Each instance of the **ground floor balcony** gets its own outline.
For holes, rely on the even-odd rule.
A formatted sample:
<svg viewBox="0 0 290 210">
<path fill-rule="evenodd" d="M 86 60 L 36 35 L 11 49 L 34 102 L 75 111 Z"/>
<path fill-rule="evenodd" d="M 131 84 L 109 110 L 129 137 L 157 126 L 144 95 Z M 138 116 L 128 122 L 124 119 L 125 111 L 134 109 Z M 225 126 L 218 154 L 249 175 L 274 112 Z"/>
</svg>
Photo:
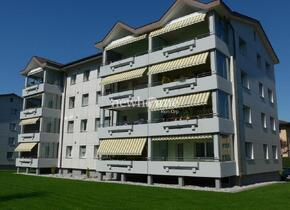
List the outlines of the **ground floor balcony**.
<svg viewBox="0 0 290 210">
<path fill-rule="evenodd" d="M 55 158 L 50 159 L 44 158 L 30 158 L 26 157 L 28 158 L 17 158 L 16 161 L 16 167 L 23 168 L 47 168 L 56 167 L 57 165 L 57 159 Z"/>
<path fill-rule="evenodd" d="M 234 161 L 221 162 L 217 161 L 202 161 L 198 160 L 190 162 L 172 161 L 138 161 L 102 160 L 98 160 L 96 164 L 96 170 L 99 172 L 124 173 L 125 174 L 136 174 L 159 175 L 172 176 L 195 177 L 220 178 L 234 176 L 236 175 L 236 162 Z"/>
</svg>

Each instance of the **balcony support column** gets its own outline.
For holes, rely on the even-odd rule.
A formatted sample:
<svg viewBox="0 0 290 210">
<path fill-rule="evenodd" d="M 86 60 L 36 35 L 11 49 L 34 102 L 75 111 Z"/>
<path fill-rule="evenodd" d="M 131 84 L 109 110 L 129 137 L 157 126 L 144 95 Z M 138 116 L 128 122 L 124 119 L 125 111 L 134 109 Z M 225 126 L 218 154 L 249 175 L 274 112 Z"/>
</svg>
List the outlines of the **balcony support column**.
<svg viewBox="0 0 290 210">
<path fill-rule="evenodd" d="M 153 176 L 151 175 L 147 175 L 147 183 L 148 185 L 152 185 L 153 183 Z"/>
<path fill-rule="evenodd" d="M 149 36 L 148 41 L 148 49 L 149 53 L 153 52 L 153 42 L 152 37 Z"/>
<path fill-rule="evenodd" d="M 121 174 L 121 182 L 126 182 L 126 174 Z"/>
<path fill-rule="evenodd" d="M 17 172 L 15 173 L 19 174 L 20 173 L 20 169 L 21 168 L 17 167 Z"/>
<path fill-rule="evenodd" d="M 107 52 L 104 48 L 103 53 L 103 62 L 102 60 L 104 66 L 105 64 L 106 66 L 107 58 Z"/>
<path fill-rule="evenodd" d="M 97 181 L 103 181 L 103 176 L 102 172 L 97 172 Z"/>
<path fill-rule="evenodd" d="M 222 187 L 221 184 L 221 180 L 222 179 L 218 178 L 216 179 L 215 180 L 215 187 L 216 189 L 220 189 Z"/>
<path fill-rule="evenodd" d="M 26 174 L 30 173 L 29 172 L 29 168 L 27 166 L 26 170 Z"/>
<path fill-rule="evenodd" d="M 39 175 L 40 173 L 40 169 L 38 168 L 36 168 L 36 175 Z"/>
<path fill-rule="evenodd" d="M 181 187 L 185 186 L 184 185 L 184 177 L 178 177 L 178 185 Z"/>
<path fill-rule="evenodd" d="M 209 30 L 212 35 L 213 32 L 214 34 L 216 30 L 215 17 L 214 13 L 210 13 L 209 18 Z"/>
<path fill-rule="evenodd" d="M 218 160 L 222 159 L 220 157 L 220 148 L 219 139 L 219 135 L 214 135 L 213 138 L 214 152 L 214 159 Z"/>
</svg>

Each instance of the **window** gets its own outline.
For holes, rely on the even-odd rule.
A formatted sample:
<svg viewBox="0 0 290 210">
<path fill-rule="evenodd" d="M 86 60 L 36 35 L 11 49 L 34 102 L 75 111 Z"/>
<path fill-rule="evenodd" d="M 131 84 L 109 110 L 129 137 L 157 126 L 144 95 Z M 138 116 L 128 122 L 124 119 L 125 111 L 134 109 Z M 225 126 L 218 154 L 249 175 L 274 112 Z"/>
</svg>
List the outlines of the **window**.
<svg viewBox="0 0 290 210">
<path fill-rule="evenodd" d="M 76 75 L 74 74 L 75 75 L 71 75 L 70 80 L 70 84 L 72 85 L 76 84 Z"/>
<path fill-rule="evenodd" d="M 89 94 L 83 94 L 82 97 L 82 104 L 83 108 L 84 106 L 88 106 L 89 96 Z"/>
<path fill-rule="evenodd" d="M 211 142 L 206 142 L 206 157 L 208 157 L 213 158 L 214 156 L 214 150 L 213 141 L 209 141 Z"/>
<path fill-rule="evenodd" d="M 251 111 L 250 107 L 246 106 L 244 106 L 243 109 L 244 118 L 244 122 L 248 124 L 252 124 Z"/>
<path fill-rule="evenodd" d="M 265 97 L 265 93 L 263 84 L 260 82 L 259 83 L 259 94 L 261 98 L 264 98 Z"/>
<path fill-rule="evenodd" d="M 9 126 L 9 130 L 12 131 L 16 131 L 17 129 L 16 123 L 10 123 Z"/>
<path fill-rule="evenodd" d="M 95 118 L 95 131 L 97 131 L 100 126 L 100 118 Z"/>
<path fill-rule="evenodd" d="M 83 119 L 82 121 L 81 119 L 81 126 L 80 131 L 82 132 L 86 132 L 87 130 L 87 119 Z"/>
<path fill-rule="evenodd" d="M 222 161 L 229 161 L 233 159 L 232 141 L 232 136 L 224 135 L 220 135 L 220 136 L 221 153 Z"/>
<path fill-rule="evenodd" d="M 89 81 L 90 74 L 90 70 L 88 70 L 84 72 L 83 76 L 83 80 L 84 82 Z"/>
<path fill-rule="evenodd" d="M 243 87 L 249 90 L 250 88 L 250 84 L 249 79 L 247 73 L 246 73 L 242 71 L 241 75 L 241 79 L 242 85 Z"/>
<path fill-rule="evenodd" d="M 230 110 L 229 103 L 229 95 L 222 91 L 218 91 L 218 96 L 219 108 L 218 106 L 219 110 L 219 116 L 223 118 L 229 119 L 230 117 L 229 108 Z"/>
<path fill-rule="evenodd" d="M 203 143 L 196 143 L 195 146 L 196 151 L 195 149 L 196 157 L 205 157 L 205 144 Z"/>
<path fill-rule="evenodd" d="M 74 129 L 74 121 L 68 121 L 68 125 L 67 130 L 68 133 L 73 133 Z"/>
<path fill-rule="evenodd" d="M 247 54 L 247 44 L 240 36 L 239 41 L 239 51 L 241 55 L 246 56 Z"/>
<path fill-rule="evenodd" d="M 272 104 L 274 104 L 274 95 L 272 90 L 270 89 L 268 89 L 268 94 L 269 102 Z"/>
<path fill-rule="evenodd" d="M 267 62 L 265 62 L 265 67 L 267 71 L 271 70 L 271 67 L 269 63 Z"/>
<path fill-rule="evenodd" d="M 105 117 L 104 126 L 105 127 L 109 127 L 110 125 L 110 117 Z"/>
<path fill-rule="evenodd" d="M 10 98 L 10 102 L 13 103 L 14 102 L 14 98 Z"/>
<path fill-rule="evenodd" d="M 67 146 L 66 149 L 66 158 L 72 158 L 72 146 Z"/>
<path fill-rule="evenodd" d="M 263 149 L 264 159 L 267 159 L 265 160 L 269 159 L 269 152 L 268 145 L 267 144 L 263 144 Z"/>
<path fill-rule="evenodd" d="M 245 145 L 245 151 L 246 159 L 250 160 L 254 159 L 254 157 L 253 144 L 249 142 L 246 142 Z"/>
<path fill-rule="evenodd" d="M 79 153 L 79 157 L 82 158 L 86 158 L 86 146 L 80 146 Z"/>
<path fill-rule="evenodd" d="M 99 102 L 99 97 L 101 96 L 101 92 L 99 91 L 97 91 L 96 94 L 96 104 L 100 103 Z"/>
<path fill-rule="evenodd" d="M 75 106 L 75 97 L 69 97 L 69 109 L 73 109 Z"/>
<path fill-rule="evenodd" d="M 7 152 L 6 156 L 7 160 L 13 160 L 14 159 L 13 156 L 13 152 Z"/>
<path fill-rule="evenodd" d="M 96 145 L 94 147 L 94 158 L 99 158 L 98 154 L 97 153 L 99 147 L 100 146 Z"/>
<path fill-rule="evenodd" d="M 266 129 L 267 127 L 267 123 L 266 114 L 265 113 L 261 113 L 261 123 L 263 128 Z"/>
<path fill-rule="evenodd" d="M 257 66 L 260 68 L 262 68 L 262 62 L 261 55 L 257 53 Z"/>
<path fill-rule="evenodd" d="M 9 137 L 8 140 L 8 145 L 11 147 L 15 146 L 16 142 L 14 137 Z"/>
<path fill-rule="evenodd" d="M 277 146 L 273 145 L 272 148 L 272 158 L 274 159 L 278 159 L 278 155 Z"/>
<path fill-rule="evenodd" d="M 217 74 L 222 77 L 226 79 L 228 79 L 228 61 L 227 57 L 223 54 L 220 52 L 218 50 L 216 55 L 217 57 Z"/>
<path fill-rule="evenodd" d="M 272 131 L 274 131 L 275 133 L 276 129 L 276 123 L 274 118 L 272 117 L 270 117 L 270 124 Z"/>
</svg>

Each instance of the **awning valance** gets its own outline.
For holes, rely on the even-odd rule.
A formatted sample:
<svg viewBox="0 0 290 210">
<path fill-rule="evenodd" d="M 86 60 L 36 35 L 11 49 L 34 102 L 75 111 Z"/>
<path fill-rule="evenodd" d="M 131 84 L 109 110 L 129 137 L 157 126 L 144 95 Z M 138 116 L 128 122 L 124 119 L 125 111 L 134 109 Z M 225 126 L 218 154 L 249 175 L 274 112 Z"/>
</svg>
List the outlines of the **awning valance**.
<svg viewBox="0 0 290 210">
<path fill-rule="evenodd" d="M 178 136 L 170 136 L 154 137 L 153 136 L 152 141 L 179 141 L 186 140 L 203 141 L 209 141 L 213 140 L 213 136 L 209 134 L 207 135 L 194 135 Z"/>
<path fill-rule="evenodd" d="M 20 121 L 19 125 L 27 125 L 36 124 L 39 119 L 40 118 L 32 118 L 28 119 L 25 119 Z"/>
<path fill-rule="evenodd" d="M 147 67 L 143 68 L 142 68 L 126 72 L 117 74 L 111 76 L 105 77 L 107 78 L 102 79 L 101 83 L 102 85 L 106 85 L 118 82 L 134 79 L 142 77 L 147 69 Z"/>
<path fill-rule="evenodd" d="M 182 69 L 194 66 L 205 64 L 207 60 L 209 53 L 210 52 L 206 52 L 200 54 L 194 55 L 187 57 L 175 60 L 170 61 L 163 63 L 157 64 L 150 67 L 149 68 L 148 74 L 156 74 L 170 71 L 175 70 Z"/>
<path fill-rule="evenodd" d="M 146 38 L 147 34 L 139 36 L 138 37 L 130 36 L 125 37 L 114 41 L 109 44 L 106 48 L 106 50 L 111 50 L 125 45 L 130 44 L 135 42 L 140 41 Z"/>
<path fill-rule="evenodd" d="M 100 146 L 97 152 L 98 155 L 120 156 L 141 156 L 143 150 L 146 143 L 146 138 L 133 138 L 129 139 L 117 139 L 101 140 L 100 142 Z"/>
<path fill-rule="evenodd" d="M 21 143 L 16 147 L 15 152 L 31 152 L 31 150 L 38 144 L 36 143 Z"/>
<path fill-rule="evenodd" d="M 187 16 L 186 16 L 179 19 L 175 20 L 168 24 L 164 27 L 158 30 L 151 32 L 149 36 L 151 37 L 155 37 L 166 33 L 180 29 L 197 23 L 204 21 L 206 17 L 206 14 L 192 14 Z"/>
<path fill-rule="evenodd" d="M 204 93 L 200 93 L 182 96 L 175 97 L 162 99 L 156 100 L 149 103 L 149 110 L 154 111 L 158 111 L 172 109 L 190 107 L 207 105 L 210 96 L 210 92 L 202 92 Z"/>
</svg>

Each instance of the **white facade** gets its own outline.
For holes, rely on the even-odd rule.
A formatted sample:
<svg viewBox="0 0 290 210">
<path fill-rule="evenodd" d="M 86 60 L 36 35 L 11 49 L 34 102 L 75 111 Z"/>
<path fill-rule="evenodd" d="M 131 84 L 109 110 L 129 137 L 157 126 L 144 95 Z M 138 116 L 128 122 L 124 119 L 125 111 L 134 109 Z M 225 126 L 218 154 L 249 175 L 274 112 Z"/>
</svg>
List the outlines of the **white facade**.
<svg viewBox="0 0 290 210">
<path fill-rule="evenodd" d="M 153 177 L 172 176 L 178 178 L 178 183 L 183 185 L 185 180 L 197 178 L 210 178 L 218 188 L 224 182 L 235 184 L 277 179 L 281 164 L 278 135 L 277 112 L 274 72 L 274 66 L 278 60 L 258 22 L 232 13 L 226 9 L 222 15 L 216 7 L 225 8 L 223 4 L 191 4 L 178 0 L 159 22 L 143 28 L 129 30 L 123 24 L 117 24 L 103 41 L 95 45 L 102 49 L 103 53 L 64 65 L 51 63 L 46 69 L 54 66 L 64 82 L 60 87 L 62 98 L 61 108 L 46 110 L 43 103 L 36 111 L 34 117 L 52 116 L 60 120 L 58 132 L 54 133 L 59 150 L 56 162 L 43 166 L 37 165 L 32 167 L 39 168 L 57 167 L 65 174 L 80 174 L 86 171 L 96 172 L 96 176 L 101 180 L 105 174 L 110 178 L 125 180 L 127 176 L 147 176 L 148 183 L 152 183 Z M 47 87 L 45 80 L 39 87 L 44 93 L 57 85 Z M 36 136 L 41 145 L 46 132 L 41 130 Z M 28 65 L 24 75 L 32 74 Z M 22 113 L 21 119 L 33 118 Z M 42 155 L 39 148 L 36 160 Z M 167 107 L 170 102 L 176 103 L 171 107 Z M 30 64 L 34 70 L 40 67 Z M 149 103 L 152 98 L 155 108 Z M 30 167 L 24 164 L 17 167 Z M 27 91 L 22 94 L 27 97 Z"/>
</svg>

